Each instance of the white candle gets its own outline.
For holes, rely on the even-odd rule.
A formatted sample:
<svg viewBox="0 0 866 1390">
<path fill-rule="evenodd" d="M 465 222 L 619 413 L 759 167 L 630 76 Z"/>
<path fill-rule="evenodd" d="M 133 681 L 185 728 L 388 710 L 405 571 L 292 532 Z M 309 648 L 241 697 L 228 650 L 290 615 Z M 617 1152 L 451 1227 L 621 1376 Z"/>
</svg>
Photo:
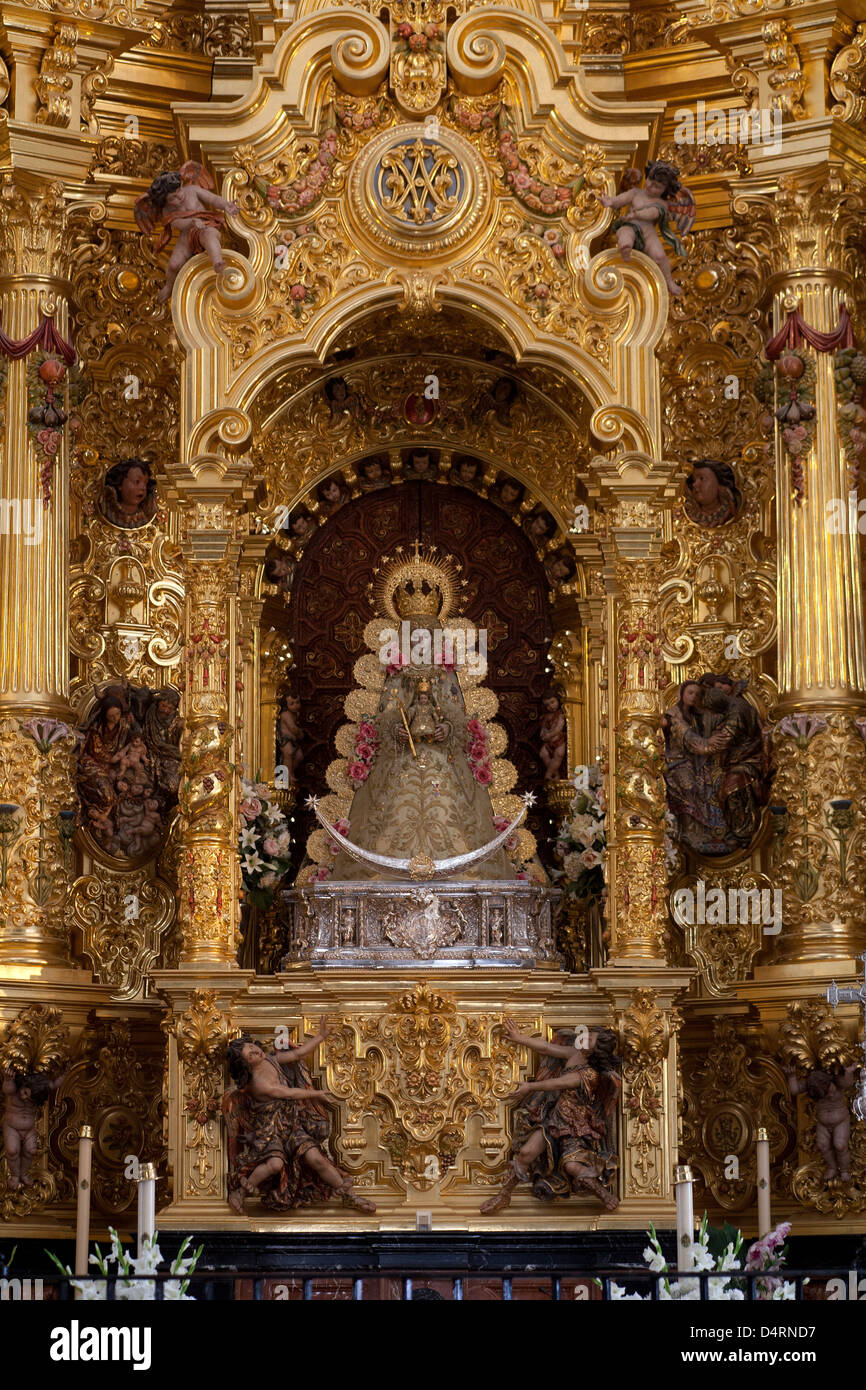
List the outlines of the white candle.
<svg viewBox="0 0 866 1390">
<path fill-rule="evenodd" d="M 676 1166 L 674 1180 L 676 1203 L 677 1243 L 677 1269 L 682 1270 L 694 1269 L 694 1256 L 693 1243 L 694 1233 L 693 1174 L 691 1168 L 685 1165 Z"/>
<path fill-rule="evenodd" d="M 88 1270 L 92 1151 L 92 1130 L 90 1126 L 82 1126 L 79 1132 L 76 1238 L 74 1271 L 76 1276 L 86 1275 Z"/>
<path fill-rule="evenodd" d="M 761 1239 L 772 1230 L 771 1210 L 770 1155 L 768 1134 L 766 1129 L 760 1127 L 757 1132 L 757 1188 L 758 1234 Z"/>
<path fill-rule="evenodd" d="M 137 1254 L 139 1258 L 144 1254 L 144 1239 L 152 1240 L 155 1229 L 155 1199 L 156 1169 L 153 1163 L 140 1164 L 138 1183 L 138 1225 Z"/>
</svg>

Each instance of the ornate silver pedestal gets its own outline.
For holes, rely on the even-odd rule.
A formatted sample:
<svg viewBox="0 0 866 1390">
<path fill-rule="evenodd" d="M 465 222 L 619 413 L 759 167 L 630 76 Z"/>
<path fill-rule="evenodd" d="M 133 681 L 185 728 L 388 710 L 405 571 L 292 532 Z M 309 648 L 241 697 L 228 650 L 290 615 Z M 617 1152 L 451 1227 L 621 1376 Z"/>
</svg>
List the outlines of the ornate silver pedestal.
<svg viewBox="0 0 866 1390">
<path fill-rule="evenodd" d="M 417 967 L 419 962 L 434 970 L 476 965 L 530 968 L 557 965 L 553 936 L 553 909 L 560 891 L 524 881 L 437 882 L 429 885 L 406 881 L 320 882 L 300 890 L 290 889 L 280 896 L 287 916 L 289 949 L 282 963 L 303 962 L 322 967 Z"/>
</svg>

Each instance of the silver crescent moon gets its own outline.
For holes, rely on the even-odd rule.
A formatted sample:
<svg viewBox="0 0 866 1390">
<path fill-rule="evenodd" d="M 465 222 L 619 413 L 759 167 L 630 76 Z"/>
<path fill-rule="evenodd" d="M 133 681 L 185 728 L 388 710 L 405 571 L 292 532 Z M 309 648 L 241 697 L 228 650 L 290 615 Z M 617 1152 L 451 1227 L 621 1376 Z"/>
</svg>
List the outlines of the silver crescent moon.
<svg viewBox="0 0 866 1390">
<path fill-rule="evenodd" d="M 482 863 L 503 846 L 525 817 L 528 807 L 526 802 L 516 817 L 503 831 L 487 844 L 465 854 L 441 859 L 431 859 L 426 862 L 434 867 L 432 872 L 412 873 L 411 866 L 417 861 L 407 858 L 399 858 L 377 854 L 353 843 L 329 824 L 320 811 L 317 803 L 313 802 L 312 807 L 319 823 L 352 858 L 391 875 L 410 878 L 416 880 L 423 877 L 426 881 L 445 878 L 468 867 Z"/>
</svg>

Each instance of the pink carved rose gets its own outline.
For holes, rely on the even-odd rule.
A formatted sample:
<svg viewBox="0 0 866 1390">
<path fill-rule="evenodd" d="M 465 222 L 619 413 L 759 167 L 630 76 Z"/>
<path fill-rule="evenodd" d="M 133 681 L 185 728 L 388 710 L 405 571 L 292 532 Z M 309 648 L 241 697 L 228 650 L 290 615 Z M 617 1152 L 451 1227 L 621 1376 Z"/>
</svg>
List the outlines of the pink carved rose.
<svg viewBox="0 0 866 1390">
<path fill-rule="evenodd" d="M 297 283 L 291 286 L 290 295 L 292 300 L 300 302 L 305 300 L 307 295 L 307 287 L 299 283 Z"/>
<path fill-rule="evenodd" d="M 412 25 L 405 21 L 397 25 L 397 36 L 402 39 L 408 39 L 413 33 Z"/>
</svg>

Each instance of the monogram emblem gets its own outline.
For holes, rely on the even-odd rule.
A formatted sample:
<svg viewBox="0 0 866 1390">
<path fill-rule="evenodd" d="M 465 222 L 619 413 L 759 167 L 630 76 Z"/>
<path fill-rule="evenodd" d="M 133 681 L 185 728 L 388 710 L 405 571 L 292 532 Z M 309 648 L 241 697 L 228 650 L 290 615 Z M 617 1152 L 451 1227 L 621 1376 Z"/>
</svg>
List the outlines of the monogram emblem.
<svg viewBox="0 0 866 1390">
<path fill-rule="evenodd" d="M 383 208 L 402 221 L 421 226 L 433 224 L 449 214 L 458 205 L 464 180 L 455 154 L 434 142 L 419 138 L 394 148 L 382 156 L 376 175 L 376 192 Z"/>
</svg>

